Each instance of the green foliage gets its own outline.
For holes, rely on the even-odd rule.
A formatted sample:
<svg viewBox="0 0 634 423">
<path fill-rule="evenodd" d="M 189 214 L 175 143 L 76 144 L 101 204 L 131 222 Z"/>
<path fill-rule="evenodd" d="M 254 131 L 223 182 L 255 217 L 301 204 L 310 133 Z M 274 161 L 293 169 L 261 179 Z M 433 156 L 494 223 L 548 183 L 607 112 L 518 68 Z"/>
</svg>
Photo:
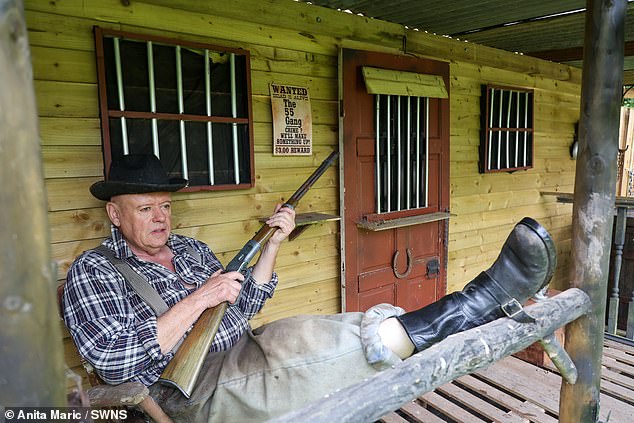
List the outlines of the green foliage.
<svg viewBox="0 0 634 423">
<path fill-rule="evenodd" d="M 633 108 L 634 106 L 634 98 L 627 98 L 623 99 L 623 107 Z"/>
<path fill-rule="evenodd" d="M 634 98 L 625 98 L 625 97 L 628 93 L 630 91 L 634 88 L 634 86 L 624 86 L 624 89 L 622 99 L 623 97 L 622 105 L 623 107 L 632 108 L 634 107 Z"/>
</svg>

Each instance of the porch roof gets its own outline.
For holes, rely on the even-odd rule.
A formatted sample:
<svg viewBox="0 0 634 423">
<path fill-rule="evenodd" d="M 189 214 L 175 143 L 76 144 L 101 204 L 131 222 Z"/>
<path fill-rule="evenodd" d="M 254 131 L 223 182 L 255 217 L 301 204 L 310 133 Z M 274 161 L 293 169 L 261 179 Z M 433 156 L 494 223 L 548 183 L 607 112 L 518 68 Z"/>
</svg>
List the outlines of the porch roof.
<svg viewBox="0 0 634 423">
<path fill-rule="evenodd" d="M 298 0 L 305 2 L 401 24 L 407 27 L 532 56 L 580 67 L 582 66 L 585 14 L 586 0 L 525 0 L 514 2 L 506 0 L 454 0 L 450 2 L 443 0 L 395 0 L 387 2 L 380 2 L 369 0 Z M 634 85 L 634 0 L 628 0 L 628 10 L 626 18 L 625 33 L 624 85 Z"/>
</svg>

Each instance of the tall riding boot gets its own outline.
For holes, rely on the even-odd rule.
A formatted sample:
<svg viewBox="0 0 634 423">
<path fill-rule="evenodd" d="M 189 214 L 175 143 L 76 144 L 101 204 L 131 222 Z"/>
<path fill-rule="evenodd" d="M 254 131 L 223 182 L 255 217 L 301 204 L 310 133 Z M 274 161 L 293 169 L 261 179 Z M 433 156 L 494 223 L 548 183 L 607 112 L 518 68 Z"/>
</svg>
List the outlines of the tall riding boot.
<svg viewBox="0 0 634 423">
<path fill-rule="evenodd" d="M 530 317 L 524 313 L 521 305 L 549 282 L 555 270 L 557 256 L 554 243 L 547 230 L 534 220 L 527 217 L 516 225 L 506 240 L 498 257 L 492 266 L 466 285 L 462 291 L 450 294 L 433 303 L 418 310 L 397 317 L 415 346 L 417 352 L 427 348 L 448 336 L 489 322 L 506 315 L 519 321 L 530 321 Z"/>
</svg>

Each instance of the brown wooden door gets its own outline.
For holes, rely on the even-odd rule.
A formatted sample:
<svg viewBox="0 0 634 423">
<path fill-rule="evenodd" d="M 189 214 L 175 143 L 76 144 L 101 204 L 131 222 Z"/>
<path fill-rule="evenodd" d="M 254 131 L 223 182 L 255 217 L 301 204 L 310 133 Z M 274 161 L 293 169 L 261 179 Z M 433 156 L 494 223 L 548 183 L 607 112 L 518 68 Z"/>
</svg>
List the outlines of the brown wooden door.
<svg viewBox="0 0 634 423">
<path fill-rule="evenodd" d="M 362 71 L 363 66 L 368 67 L 442 76 L 448 92 L 448 63 L 393 55 L 344 49 L 342 53 L 343 58 L 344 172 L 345 272 L 345 299 L 347 311 L 362 311 L 377 303 L 388 302 L 410 310 L 421 307 L 444 295 L 446 288 L 446 250 L 449 173 L 449 98 L 427 98 L 368 94 Z M 418 115 L 423 117 L 422 129 Z M 377 140 L 377 120 L 380 127 Z M 398 137 L 397 131 L 407 134 Z"/>
</svg>

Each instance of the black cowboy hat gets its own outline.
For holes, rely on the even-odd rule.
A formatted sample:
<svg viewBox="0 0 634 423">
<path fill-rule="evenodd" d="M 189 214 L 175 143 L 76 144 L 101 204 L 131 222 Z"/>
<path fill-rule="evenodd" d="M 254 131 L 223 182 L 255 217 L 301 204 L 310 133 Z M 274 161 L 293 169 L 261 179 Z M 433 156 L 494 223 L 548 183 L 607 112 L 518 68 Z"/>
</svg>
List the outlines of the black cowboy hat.
<svg viewBox="0 0 634 423">
<path fill-rule="evenodd" d="M 169 178 L 159 159 L 155 155 L 147 154 L 132 154 L 126 155 L 111 163 L 107 180 L 96 182 L 89 188 L 92 195 L 100 200 L 109 201 L 112 196 L 127 194 L 135 194 L 157 192 L 174 192 L 186 186 L 188 181 L 182 178 Z"/>
</svg>

